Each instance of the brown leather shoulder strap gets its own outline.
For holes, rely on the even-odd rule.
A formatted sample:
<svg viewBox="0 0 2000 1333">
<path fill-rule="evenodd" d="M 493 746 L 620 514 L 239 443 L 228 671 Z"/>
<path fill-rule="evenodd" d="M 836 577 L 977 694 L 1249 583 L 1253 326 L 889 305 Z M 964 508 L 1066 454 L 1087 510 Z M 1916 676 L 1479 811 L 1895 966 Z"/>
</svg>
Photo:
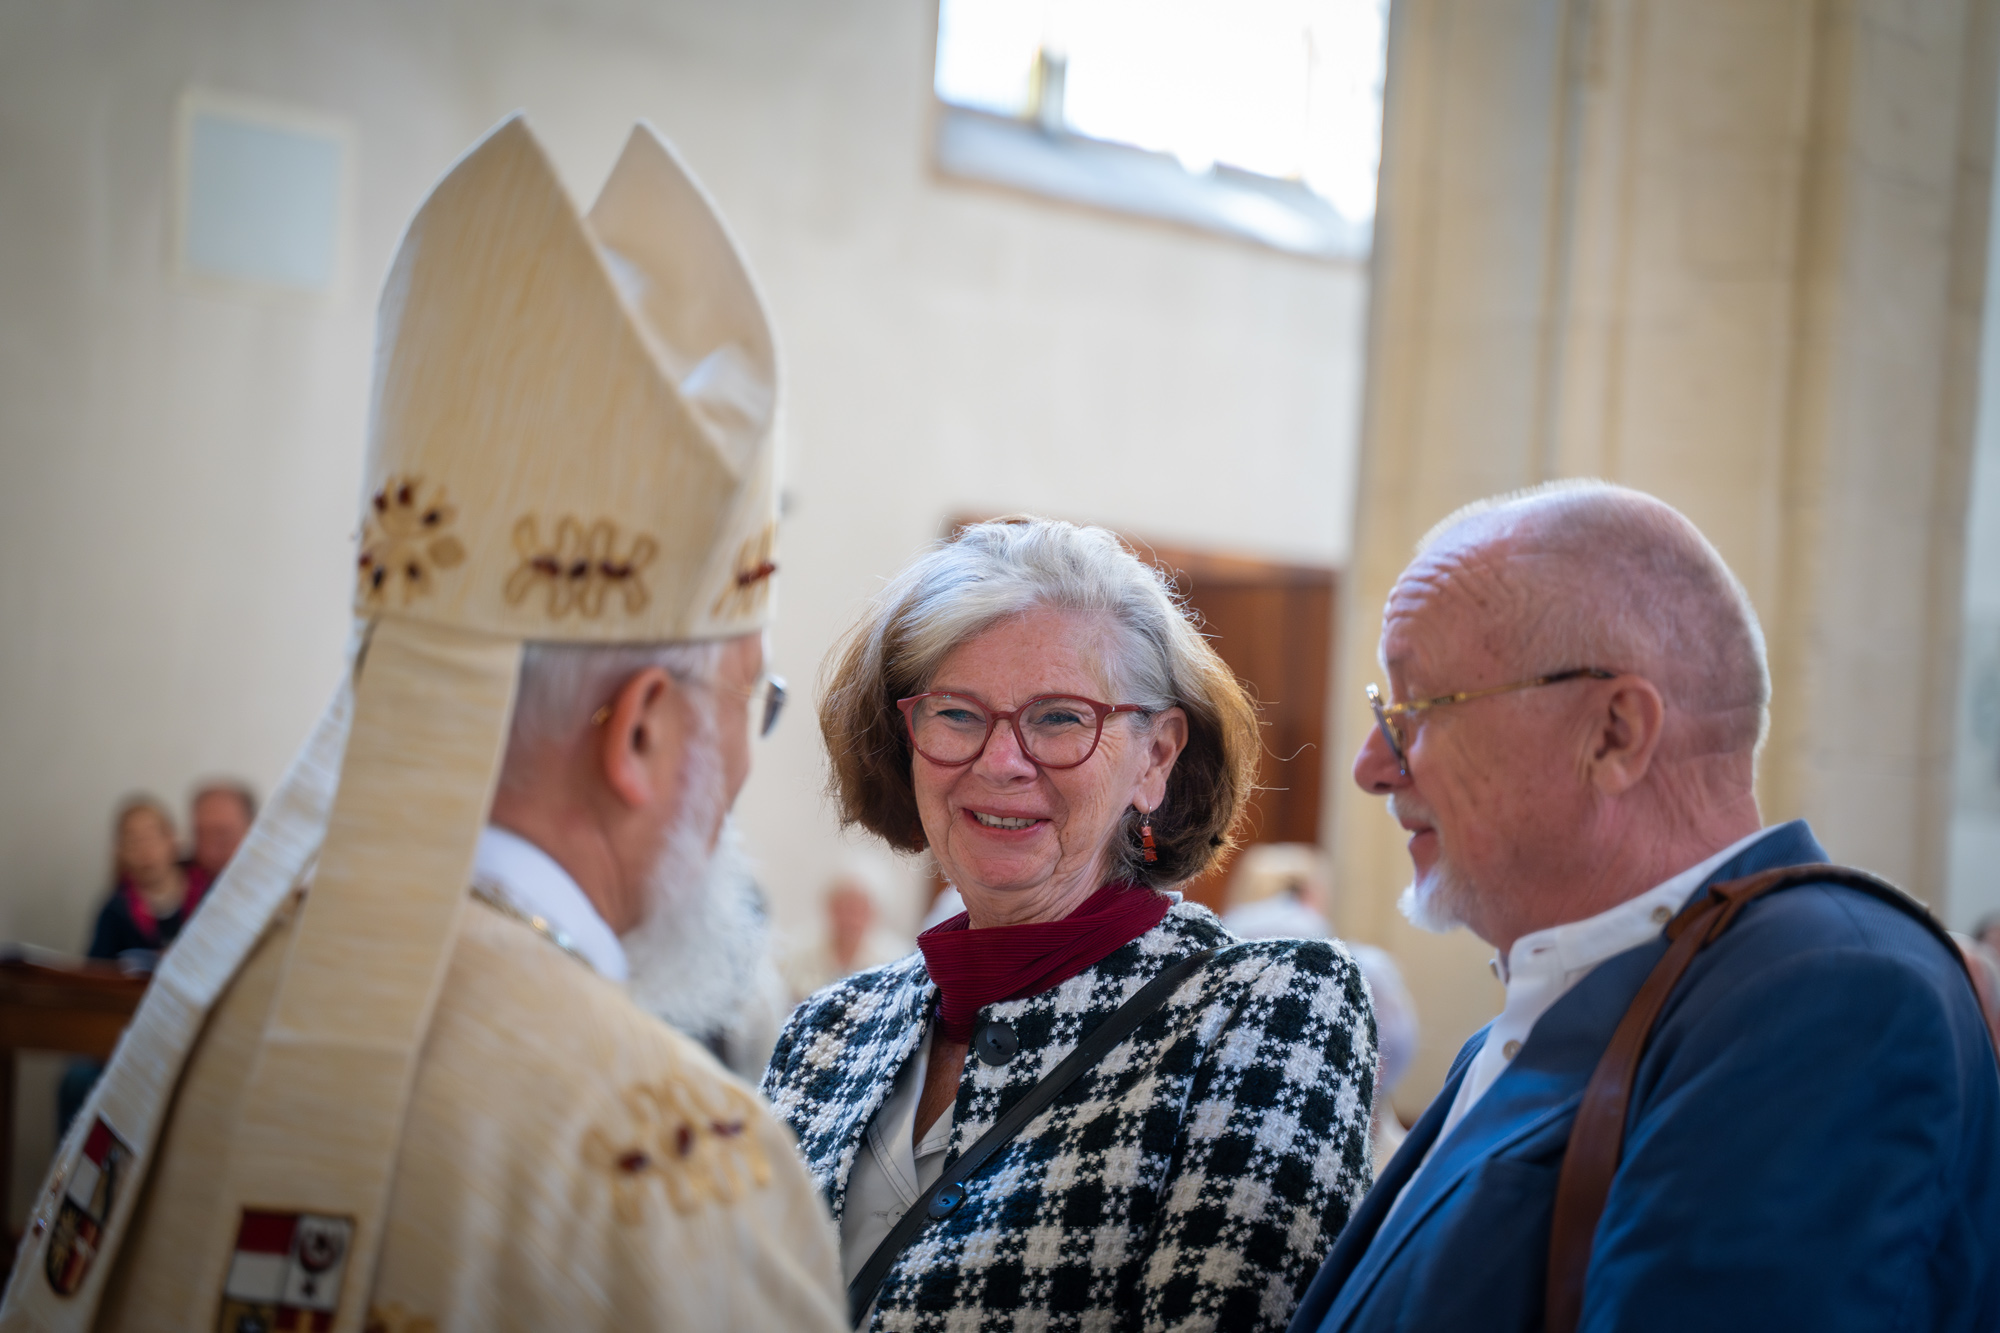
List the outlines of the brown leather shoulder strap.
<svg viewBox="0 0 2000 1333">
<path fill-rule="evenodd" d="M 1711 886 L 1687 905 L 1665 928 L 1670 947 L 1638 990 L 1588 1082 L 1574 1120 L 1559 1179 L 1551 1227 L 1546 1296 L 1547 1333 L 1573 1333 L 1579 1322 L 1594 1235 L 1620 1161 L 1629 1103 L 1636 1072 L 1662 1008 L 1697 954 L 1730 926 L 1748 903 L 1769 893 L 1799 885 L 1833 883 L 1860 890 L 1906 913 L 1928 928 L 1964 967 L 1964 957 L 1950 936 L 1923 904 L 1888 882 L 1865 872 L 1832 864 L 1814 863 L 1781 868 Z"/>
</svg>

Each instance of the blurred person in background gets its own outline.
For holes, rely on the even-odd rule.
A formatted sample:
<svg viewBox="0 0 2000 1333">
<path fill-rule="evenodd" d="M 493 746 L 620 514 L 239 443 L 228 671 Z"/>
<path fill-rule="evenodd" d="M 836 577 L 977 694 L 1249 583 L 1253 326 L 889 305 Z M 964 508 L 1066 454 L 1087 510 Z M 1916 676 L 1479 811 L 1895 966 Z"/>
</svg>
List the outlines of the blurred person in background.
<svg viewBox="0 0 2000 1333">
<path fill-rule="evenodd" d="M 1982 946 L 2000 955 L 2000 912 L 1988 914 L 1980 919 L 1971 933 L 1972 938 Z"/>
<path fill-rule="evenodd" d="M 1994 1035 L 1996 1048 L 2000 1050 L 2000 954 L 1973 938 L 1954 932 L 1953 936 L 1963 955 L 1989 1029 Z"/>
<path fill-rule="evenodd" d="M 958 891 L 944 877 L 942 870 L 938 869 L 934 858 L 926 857 L 926 882 L 936 885 L 936 892 L 920 920 L 917 929 L 919 935 L 966 911 L 964 901 Z"/>
<path fill-rule="evenodd" d="M 1330 876 L 1327 856 L 1319 847 L 1301 843 L 1252 844 L 1241 853 L 1230 879 L 1222 925 L 1243 939 L 1291 938 L 1324 939 L 1331 934 L 1324 912 Z"/>
<path fill-rule="evenodd" d="M 930 851 L 967 911 L 920 937 L 921 953 L 829 986 L 802 1005 L 782 1036 L 763 1087 L 793 1129 L 839 1224 L 851 1314 L 871 1327 L 1267 1330 L 1282 1328 L 1324 1245 L 1340 1230 L 1371 1178 L 1367 1120 L 1376 1064 L 1365 988 L 1355 963 L 1330 941 L 1236 941 L 1208 910 L 1170 893 L 1222 855 L 1254 781 L 1259 745 L 1254 705 L 1154 570 L 1105 530 L 1029 518 L 971 525 L 904 568 L 838 650 L 820 715 L 841 816 L 901 852 Z M 1153 984 L 1158 1006 L 985 1158 L 967 1152 L 1121 1007 Z M 944 1172 L 961 1159 L 982 1164 L 961 1183 Z"/>
<path fill-rule="evenodd" d="M 161 952 L 183 931 L 211 880 L 179 859 L 173 818 L 162 801 L 143 793 L 123 800 L 114 819 L 113 886 L 100 909 L 86 953 L 89 958 L 115 963 L 128 972 L 151 973 Z M 63 1135 L 103 1071 L 102 1063 L 79 1057 L 68 1062 L 57 1088 L 57 1136 Z"/>
<path fill-rule="evenodd" d="M 895 928 L 908 914 L 898 910 L 895 869 L 884 857 L 860 848 L 843 858 L 841 868 L 828 883 L 823 895 L 824 929 L 820 937 L 789 955 L 784 970 L 796 1002 L 844 977 L 903 958 L 916 946 L 913 938 Z"/>
<path fill-rule="evenodd" d="M 1319 939 L 1332 937 L 1322 910 L 1328 898 L 1331 873 L 1328 856 L 1311 844 L 1255 844 L 1242 851 L 1231 877 L 1223 926 L 1244 939 L 1294 938 Z M 1369 987 L 1377 1023 L 1378 1069 L 1371 1115 L 1371 1157 L 1377 1174 L 1384 1168 L 1407 1133 L 1390 1100 L 1414 1057 L 1419 1038 L 1415 1003 L 1392 956 L 1380 948 L 1351 942 L 1347 944 Z"/>
<path fill-rule="evenodd" d="M 172 816 L 158 799 L 143 795 L 127 799 L 119 808 L 114 825 L 114 884 L 98 915 L 87 953 L 90 958 L 124 962 L 138 970 L 150 970 L 152 961 L 178 935 L 192 915 L 210 881 L 208 876 L 194 873 L 180 860 Z"/>
<path fill-rule="evenodd" d="M 1407 1132 L 1392 1103 L 1392 1094 L 1410 1068 L 1419 1044 L 1420 1031 L 1415 1002 L 1392 955 L 1376 946 L 1351 943 L 1347 944 L 1368 983 L 1377 1023 L 1379 1067 L 1371 1120 L 1371 1137 L 1375 1170 L 1379 1176 L 1404 1141 Z"/>
<path fill-rule="evenodd" d="M 204 890 L 220 876 L 255 822 L 257 802 L 255 794 L 247 784 L 228 779 L 212 779 L 199 785 L 192 794 L 190 805 L 192 847 L 186 868 L 191 877 L 199 879 Z"/>
</svg>

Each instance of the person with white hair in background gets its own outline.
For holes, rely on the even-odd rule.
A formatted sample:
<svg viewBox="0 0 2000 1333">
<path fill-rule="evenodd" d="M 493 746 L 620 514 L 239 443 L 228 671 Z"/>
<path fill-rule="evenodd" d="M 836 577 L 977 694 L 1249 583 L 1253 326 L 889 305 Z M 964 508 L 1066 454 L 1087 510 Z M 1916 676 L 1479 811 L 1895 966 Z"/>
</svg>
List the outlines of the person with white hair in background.
<svg viewBox="0 0 2000 1333">
<path fill-rule="evenodd" d="M 825 927 L 819 936 L 787 956 L 784 971 L 795 1002 L 844 977 L 898 960 L 916 949 L 915 938 L 899 929 L 908 914 L 908 904 L 898 901 L 896 866 L 886 857 L 856 848 L 843 857 L 840 868 L 826 886 L 822 899 Z"/>
<path fill-rule="evenodd" d="M 0 1329 L 424 1330 L 835 1330 L 841 1327 L 835 1236 L 788 1132 L 748 1086 L 634 1003 L 629 983 L 720 946 L 702 899 L 723 822 L 776 707 L 763 670 L 776 536 L 775 356 L 761 302 L 719 217 L 668 146 L 638 126 L 591 213 L 579 214 L 524 120 L 512 117 L 475 146 L 438 184 L 403 237 L 382 298 L 355 607 L 360 623 L 351 677 L 158 976 L 42 1189 L 8 1287 Z"/>
<path fill-rule="evenodd" d="M 1996 1048 L 2000 1048 L 2000 954 L 1972 937 L 1953 931 L 1953 937 L 1963 955 L 1989 1029 L 1994 1037 Z"/>
<path fill-rule="evenodd" d="M 1254 844 L 1240 853 L 1230 879 L 1223 926 L 1243 939 L 1331 938 L 1331 931 L 1322 910 L 1328 896 L 1331 875 L 1327 854 L 1311 844 Z M 1403 1142 L 1406 1132 L 1389 1099 L 1415 1055 L 1419 1034 L 1414 1001 L 1392 956 L 1378 947 L 1348 942 L 1347 946 L 1370 989 L 1377 1028 L 1378 1069 L 1371 1116 L 1371 1155 L 1378 1175 Z"/>
<path fill-rule="evenodd" d="M 1656 498 L 1606 483 L 1563 483 L 1475 505 L 1449 518 L 1427 538 L 1388 595 L 1380 645 L 1390 693 L 1368 687 L 1377 722 L 1353 762 L 1356 784 L 1382 797 L 1407 833 L 1415 875 L 1404 909 L 1423 928 L 1467 927 L 1496 950 L 1506 1007 L 1463 1047 L 1445 1083 L 1332 1250 L 1295 1316 L 1291 1333 L 1630 1330 L 1991 1330 L 2000 1326 L 2000 1070 L 1956 944 L 1917 902 L 1876 878 L 1832 864 L 1804 821 L 1764 826 L 1753 783 L 1771 695 L 1763 638 L 1745 590 L 1692 522 Z"/>
<path fill-rule="evenodd" d="M 1371 1128 L 1371 1145 L 1376 1174 L 1381 1174 L 1404 1141 L 1407 1133 L 1392 1104 L 1392 1094 L 1407 1072 L 1419 1046 L 1420 1032 L 1415 1002 L 1392 955 L 1377 946 L 1351 943 L 1347 945 L 1368 984 L 1377 1024 L 1378 1073 L 1374 1095 Z"/>
<path fill-rule="evenodd" d="M 1326 855 L 1318 847 L 1301 843 L 1252 844 L 1240 854 L 1229 881 L 1222 926 L 1243 939 L 1293 938 L 1324 939 L 1331 933 L 1324 911 L 1330 877 Z"/>
</svg>

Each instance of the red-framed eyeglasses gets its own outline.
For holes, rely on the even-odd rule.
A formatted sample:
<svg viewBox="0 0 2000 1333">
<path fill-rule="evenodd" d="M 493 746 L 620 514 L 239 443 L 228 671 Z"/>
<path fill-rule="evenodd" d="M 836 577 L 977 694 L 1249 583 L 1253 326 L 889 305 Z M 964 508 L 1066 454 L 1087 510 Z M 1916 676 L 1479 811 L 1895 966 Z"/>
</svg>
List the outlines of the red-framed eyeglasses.
<svg viewBox="0 0 2000 1333">
<path fill-rule="evenodd" d="M 1106 719 L 1118 713 L 1148 713 L 1147 707 L 1135 704 L 1111 705 L 1078 696 L 1064 695 L 1036 696 L 1012 711 L 996 711 L 970 694 L 934 690 L 898 700 L 896 706 L 903 713 L 913 748 L 928 761 L 945 766 L 964 766 L 980 757 L 999 722 L 1008 721 L 1024 755 L 1041 768 L 1060 769 L 1075 768 L 1089 759 L 1098 746 Z"/>
</svg>

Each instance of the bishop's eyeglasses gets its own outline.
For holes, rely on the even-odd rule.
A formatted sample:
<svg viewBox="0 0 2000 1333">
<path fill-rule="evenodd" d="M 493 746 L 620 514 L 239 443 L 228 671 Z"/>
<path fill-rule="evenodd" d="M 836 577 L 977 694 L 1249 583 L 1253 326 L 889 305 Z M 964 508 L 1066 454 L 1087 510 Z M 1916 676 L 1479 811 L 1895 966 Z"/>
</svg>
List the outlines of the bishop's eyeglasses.
<svg viewBox="0 0 2000 1333">
<path fill-rule="evenodd" d="M 1408 777 L 1407 742 L 1402 731 L 1402 719 L 1415 716 L 1430 709 L 1496 695 L 1551 685 L 1579 678 L 1606 680 L 1615 678 L 1618 673 L 1600 668 L 1588 667 L 1573 669 L 1505 685 L 1394 704 L 1385 702 L 1377 685 L 1371 683 L 1366 686 L 1366 693 L 1380 731 L 1398 762 L 1401 775 Z"/>
<path fill-rule="evenodd" d="M 710 688 L 746 699 L 749 703 L 749 718 L 754 736 L 759 739 L 767 738 L 775 728 L 787 699 L 787 687 L 783 678 L 773 673 L 765 673 L 748 691 L 741 690 L 715 682 L 687 681 L 686 685 Z M 610 720 L 612 705 L 606 704 L 595 710 L 590 719 L 592 726 L 602 726 Z"/>
<path fill-rule="evenodd" d="M 761 739 L 769 736 L 775 728 L 787 700 L 787 687 L 784 678 L 772 673 L 766 673 L 753 688 L 749 696 L 753 723 L 756 736 Z"/>
</svg>

